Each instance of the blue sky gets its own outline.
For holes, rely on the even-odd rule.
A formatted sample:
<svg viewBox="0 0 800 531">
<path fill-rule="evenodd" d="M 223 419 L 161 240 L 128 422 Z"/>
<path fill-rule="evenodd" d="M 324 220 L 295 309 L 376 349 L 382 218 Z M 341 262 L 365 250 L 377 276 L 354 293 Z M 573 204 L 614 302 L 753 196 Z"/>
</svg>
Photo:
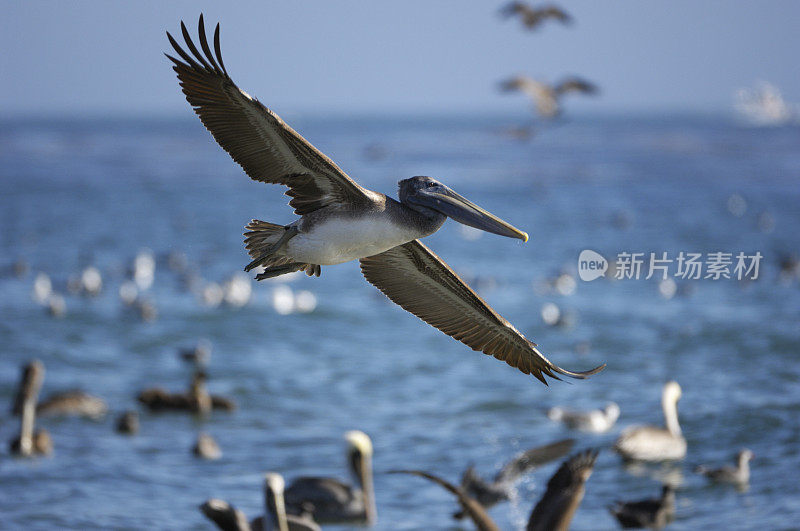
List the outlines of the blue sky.
<svg viewBox="0 0 800 531">
<path fill-rule="evenodd" d="M 239 86 L 279 112 L 390 113 L 473 112 L 515 111 L 528 104 L 518 96 L 503 96 L 496 91 L 496 81 L 517 72 L 554 81 L 567 74 L 579 74 L 601 85 L 601 97 L 571 100 L 572 112 L 596 111 L 725 110 L 731 107 L 733 91 L 761 79 L 777 84 L 789 101 L 800 101 L 800 81 L 795 54 L 800 50 L 800 3 L 789 0 L 755 1 L 719 0 L 713 1 L 569 0 L 559 3 L 577 19 L 571 27 L 549 24 L 533 34 L 523 31 L 516 20 L 502 20 L 496 12 L 506 1 L 337 1 L 329 0 L 229 2 L 189 1 L 81 2 L 23 1 L 2 3 L 0 114 L 129 114 L 182 115 L 187 109 L 163 52 L 169 50 L 164 31 L 178 32 L 181 18 L 194 32 L 198 14 L 204 11 L 207 23 L 222 22 L 222 49 L 228 70 Z"/>
</svg>

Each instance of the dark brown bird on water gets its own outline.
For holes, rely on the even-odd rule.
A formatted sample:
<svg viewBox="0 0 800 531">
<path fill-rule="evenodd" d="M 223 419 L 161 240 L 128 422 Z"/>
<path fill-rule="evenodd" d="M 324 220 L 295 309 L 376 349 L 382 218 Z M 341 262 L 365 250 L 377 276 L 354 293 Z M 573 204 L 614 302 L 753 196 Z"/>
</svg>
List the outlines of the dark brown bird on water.
<svg viewBox="0 0 800 531">
<path fill-rule="evenodd" d="M 573 21 L 572 17 L 560 8 L 552 4 L 535 7 L 529 5 L 523 2 L 513 1 L 508 4 L 500 10 L 500 14 L 505 17 L 519 16 L 524 27 L 528 30 L 535 30 L 547 20 L 552 19 L 564 24 L 569 24 Z"/>
<path fill-rule="evenodd" d="M 564 462 L 548 482 L 546 491 L 531 513 L 526 529 L 530 531 L 557 530 L 566 531 L 584 495 L 586 482 L 591 475 L 597 456 L 597 450 L 588 450 L 575 455 Z M 463 511 L 473 522 L 479 531 L 495 531 L 500 529 L 487 513 L 485 508 L 475 499 L 470 497 L 465 490 L 429 473 L 418 470 L 396 470 L 389 473 L 404 473 L 420 476 L 438 484 L 457 496 Z"/>
<path fill-rule="evenodd" d="M 210 520 L 215 523 L 220 530 L 225 531 L 250 531 L 251 528 L 244 513 L 223 500 L 217 499 L 209 499 L 200 506 L 201 512 Z"/>
<path fill-rule="evenodd" d="M 628 502 L 619 501 L 609 508 L 610 512 L 618 521 L 623 528 L 648 528 L 659 529 L 665 526 L 674 519 L 675 509 L 675 494 L 673 488 L 669 485 L 663 485 L 661 497 Z"/>
<path fill-rule="evenodd" d="M 227 397 L 209 394 L 205 388 L 206 374 L 202 371 L 195 371 L 192 378 L 188 392 L 180 393 L 172 393 L 160 387 L 149 388 L 141 391 L 136 399 L 153 412 L 166 411 L 189 411 L 201 414 L 206 414 L 211 410 L 233 411 L 236 407 L 235 402 Z"/>
</svg>

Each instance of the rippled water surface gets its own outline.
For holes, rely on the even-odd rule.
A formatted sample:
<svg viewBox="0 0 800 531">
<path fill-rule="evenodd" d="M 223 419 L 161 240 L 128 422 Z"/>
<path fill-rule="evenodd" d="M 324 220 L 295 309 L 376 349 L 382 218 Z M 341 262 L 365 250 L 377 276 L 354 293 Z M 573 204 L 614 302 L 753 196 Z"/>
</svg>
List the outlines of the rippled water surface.
<svg viewBox="0 0 800 531">
<path fill-rule="evenodd" d="M 466 231 L 452 221 L 426 242 L 557 364 L 579 370 L 607 362 L 607 370 L 587 381 L 544 385 L 498 361 L 474 352 L 389 303 L 361 277 L 356 263 L 322 268 L 322 277 L 252 284 L 252 299 L 245 307 L 205 307 L 190 289 L 230 278 L 248 262 L 241 241 L 242 228 L 252 217 L 285 224 L 294 218 L 279 188 L 250 181 L 195 121 L 5 121 L 0 128 L 0 201 L 2 265 L 0 323 L 0 420 L 0 525 L 27 528 L 210 528 L 196 507 L 209 496 L 227 499 L 251 517 L 262 511 L 261 473 L 279 470 L 289 479 L 302 474 L 346 475 L 342 433 L 356 427 L 372 435 L 379 521 L 375 529 L 454 529 L 450 494 L 420 479 L 383 473 L 397 467 L 424 468 L 456 481 L 469 463 L 488 477 L 517 451 L 568 436 L 577 437 L 576 448 L 603 448 L 572 528 L 605 529 L 616 527 L 605 507 L 616 499 L 654 496 L 664 475 L 679 483 L 675 529 L 793 528 L 800 516 L 800 291 L 797 280 L 780 274 L 781 257 L 800 251 L 800 136 L 797 128 L 755 129 L 712 117 L 578 119 L 538 131 L 531 139 L 513 139 L 506 130 L 522 121 L 500 117 L 430 119 L 284 117 L 364 186 L 395 196 L 398 179 L 419 174 L 432 175 L 531 234 L 529 243 Z M 578 254 L 585 248 L 613 257 L 622 252 L 762 252 L 759 280 L 677 281 L 677 295 L 665 299 L 656 280 L 578 281 L 572 294 L 561 294 L 547 283 L 563 271 L 576 275 Z M 17 432 L 17 420 L 7 413 L 22 362 L 40 358 L 47 368 L 42 394 L 78 387 L 107 399 L 111 412 L 101 421 L 41 418 L 55 441 L 54 456 L 24 461 L 10 456 L 6 444 Z M 183 390 L 191 374 L 175 350 L 192 344 L 205 337 L 214 345 L 208 372 L 211 392 L 233 396 L 240 408 L 203 421 L 180 414 L 141 414 L 141 433 L 130 438 L 115 434 L 115 414 L 136 406 L 136 393 L 151 384 Z M 681 383 L 680 420 L 690 448 L 686 460 L 673 466 L 627 472 L 609 447 L 622 428 L 639 422 L 661 423 L 660 388 L 670 378 Z M 611 400 L 619 402 L 623 415 L 611 432 L 603 435 L 575 434 L 547 420 L 547 407 L 596 408 Z M 157 320 L 145 323 L 117 295 L 135 255 L 146 248 L 157 258 L 154 284 L 142 296 L 157 308 Z M 727 462 L 743 446 L 755 451 L 749 491 L 711 487 L 691 472 L 696 464 Z M 504 530 L 522 526 L 556 464 L 550 464 L 522 481 L 515 502 L 490 511 Z M 67 302 L 64 317 L 54 319 L 31 297 L 34 275 L 44 271 Z M 68 294 L 67 281 L 92 264 L 103 274 L 103 290 L 95 299 Z M 287 290 L 312 292 L 318 302 L 313 312 L 282 314 L 273 304 Z M 223 458 L 212 462 L 196 460 L 189 451 L 199 431 L 211 433 L 223 448 Z M 558 306 L 567 325 L 547 327 L 540 313 L 547 302 Z M 190 274 L 182 278 L 168 267 L 167 256 L 185 254 Z M 22 260 L 31 267 L 21 278 L 11 273 L 12 264 Z"/>
</svg>

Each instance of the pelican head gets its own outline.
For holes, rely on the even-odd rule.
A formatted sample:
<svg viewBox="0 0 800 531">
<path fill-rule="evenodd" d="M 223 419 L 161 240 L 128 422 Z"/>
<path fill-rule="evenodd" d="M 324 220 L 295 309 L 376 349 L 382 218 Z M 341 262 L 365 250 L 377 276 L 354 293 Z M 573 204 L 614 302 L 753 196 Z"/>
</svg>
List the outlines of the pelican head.
<svg viewBox="0 0 800 531">
<path fill-rule="evenodd" d="M 499 235 L 528 241 L 528 234 L 516 228 L 466 199 L 445 185 L 432 178 L 423 176 L 416 176 L 399 182 L 399 194 L 400 200 L 403 204 L 424 215 L 433 218 L 443 215 L 451 218 L 457 222 Z"/>
<path fill-rule="evenodd" d="M 675 381 L 668 381 L 664 386 L 662 393 L 662 402 L 666 403 L 675 404 L 680 400 L 682 392 L 680 385 Z"/>
<path fill-rule="evenodd" d="M 348 444 L 348 456 L 350 464 L 358 479 L 362 481 L 364 477 L 365 469 L 365 464 L 370 461 L 373 451 L 371 440 L 364 432 L 357 430 L 352 430 L 345 433 L 345 439 Z"/>
</svg>

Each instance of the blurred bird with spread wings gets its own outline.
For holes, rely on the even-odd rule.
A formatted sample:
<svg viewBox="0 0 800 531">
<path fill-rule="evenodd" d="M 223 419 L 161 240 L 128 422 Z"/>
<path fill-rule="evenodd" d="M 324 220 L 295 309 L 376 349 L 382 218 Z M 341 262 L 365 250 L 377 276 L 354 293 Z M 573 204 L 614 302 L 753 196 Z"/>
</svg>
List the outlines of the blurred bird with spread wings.
<svg viewBox="0 0 800 531">
<path fill-rule="evenodd" d="M 473 349 L 491 355 L 546 383 L 544 375 L 557 378 L 557 374 L 583 379 L 603 369 L 604 365 L 585 372 L 571 372 L 552 364 L 533 344 L 488 305 L 418 239 L 435 233 L 448 218 L 491 233 L 527 241 L 529 235 L 481 208 L 433 178 L 418 176 L 399 181 L 399 201 L 361 187 L 334 163 L 257 100 L 238 88 L 228 74 L 221 56 L 219 26 L 215 28 L 212 53 L 201 14 L 198 28 L 201 51 L 197 48 L 183 22 L 181 28 L 187 51 L 167 32 L 168 38 L 179 58 L 168 55 L 187 100 L 211 134 L 253 180 L 288 186 L 289 204 L 301 218 L 285 226 L 252 219 L 247 228 L 245 243 L 252 260 L 245 269 L 264 268 L 255 278 L 259 280 L 297 271 L 319 276 L 323 266 L 359 259 L 363 276 L 402 308 Z"/>
<path fill-rule="evenodd" d="M 574 77 L 567 78 L 556 85 L 552 85 L 520 75 L 508 79 L 500 83 L 500 90 L 504 92 L 521 92 L 528 96 L 534 104 L 539 115 L 547 119 L 551 119 L 560 115 L 562 111 L 560 100 L 563 95 L 570 93 L 577 93 L 589 95 L 597 94 L 599 90 L 596 85 L 580 78 Z"/>
<path fill-rule="evenodd" d="M 506 17 L 518 16 L 526 30 L 534 30 L 543 24 L 546 20 L 551 19 L 566 25 L 572 23 L 572 17 L 562 9 L 554 5 L 546 5 L 539 7 L 533 7 L 523 2 L 517 1 L 512 1 L 500 10 L 500 14 Z"/>
</svg>

